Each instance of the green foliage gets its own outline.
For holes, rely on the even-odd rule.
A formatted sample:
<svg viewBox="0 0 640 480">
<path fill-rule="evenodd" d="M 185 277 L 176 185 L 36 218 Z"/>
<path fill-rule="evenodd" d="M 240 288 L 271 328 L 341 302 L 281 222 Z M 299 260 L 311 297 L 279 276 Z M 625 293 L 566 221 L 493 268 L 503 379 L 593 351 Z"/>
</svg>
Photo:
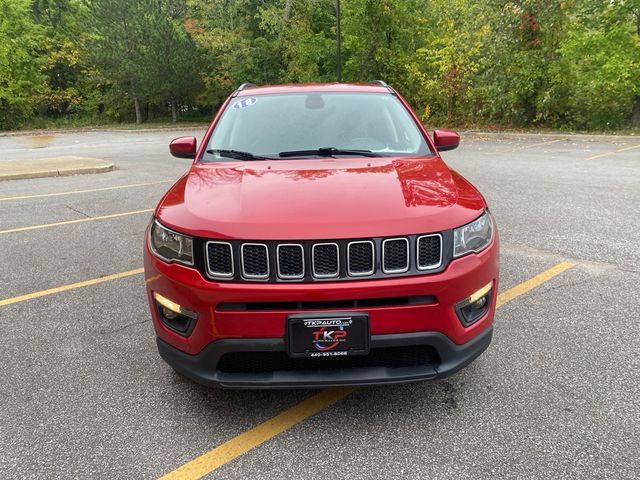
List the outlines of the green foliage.
<svg viewBox="0 0 640 480">
<path fill-rule="evenodd" d="M 198 118 L 209 114 L 241 83 L 325 82 L 335 80 L 335 0 L 0 0 L 0 128 L 14 128 L 36 116 L 80 123 L 84 117 L 115 121 L 146 120 L 168 116 Z M 343 80 L 357 82 L 383 79 L 398 89 L 428 124 L 447 126 L 541 127 L 604 130 L 640 126 L 640 0 L 341 0 Z"/>
<path fill-rule="evenodd" d="M 405 93 L 410 100 L 417 100 L 417 94 L 421 93 L 419 72 L 420 66 L 416 55 L 424 42 L 424 31 L 425 13 L 424 2 L 411 1 L 397 2 L 390 0 L 350 0 L 345 2 L 344 26 L 345 68 L 345 79 L 353 81 L 370 81 L 376 79 L 383 79 Z"/>
<path fill-rule="evenodd" d="M 26 0 L 0 0 L 0 129 L 9 128 L 14 128 L 21 125 L 31 114 L 35 105 L 35 99 L 41 92 L 43 77 L 41 69 L 44 60 L 41 54 L 40 45 L 43 38 L 43 30 L 36 25 L 29 12 L 30 1 Z"/>
<path fill-rule="evenodd" d="M 137 124 L 143 120 L 143 106 L 164 105 L 171 109 L 174 119 L 180 106 L 193 100 L 200 89 L 199 65 L 199 54 L 193 41 L 186 31 L 182 19 L 186 7 L 183 2 L 176 0 L 88 0 L 88 6 L 87 22 L 91 36 L 88 43 L 88 49 L 108 98 L 127 98 L 135 113 Z M 120 101 L 106 106 L 107 114 L 120 119 L 125 111 Z"/>
<path fill-rule="evenodd" d="M 168 103 L 172 111 L 174 123 L 179 105 L 193 101 L 201 86 L 201 81 L 199 77 L 200 62 L 199 57 L 195 44 L 180 21 L 181 16 L 184 11 L 184 5 L 170 1 L 157 1 L 148 9 L 144 24 L 145 44 L 142 50 L 144 58 L 141 62 L 144 67 L 144 92 L 157 103 Z"/>
<path fill-rule="evenodd" d="M 65 116 L 84 116 L 97 113 L 97 102 L 99 92 L 91 79 L 96 76 L 85 46 L 88 36 L 82 29 L 86 18 L 86 10 L 78 0 L 34 0 L 31 7 L 34 19 L 43 30 L 45 34 L 41 45 L 44 61 L 42 72 L 46 79 L 39 95 L 35 98 L 36 108 L 41 115 L 57 118 Z"/>
<path fill-rule="evenodd" d="M 551 84 L 546 97 L 542 98 L 539 107 L 547 123 L 558 124 L 569 121 L 577 127 L 603 129 L 618 128 L 627 123 L 636 98 L 640 95 L 640 56 L 637 48 L 626 32 L 615 29 L 605 32 L 586 30 L 572 32 L 560 47 L 561 61 L 556 62 L 550 69 L 550 78 Z M 581 62 L 571 61 L 575 58 L 584 58 Z"/>
</svg>

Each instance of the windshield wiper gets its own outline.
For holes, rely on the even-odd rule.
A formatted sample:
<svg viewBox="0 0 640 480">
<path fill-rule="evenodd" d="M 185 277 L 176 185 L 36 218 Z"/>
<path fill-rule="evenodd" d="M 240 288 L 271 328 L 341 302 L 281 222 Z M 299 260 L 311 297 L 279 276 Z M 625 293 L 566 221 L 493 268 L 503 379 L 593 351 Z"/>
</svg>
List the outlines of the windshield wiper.
<svg viewBox="0 0 640 480">
<path fill-rule="evenodd" d="M 320 149 L 310 150 L 286 151 L 279 153 L 279 157 L 317 156 L 328 157 L 335 155 L 349 155 L 371 157 L 380 157 L 381 155 L 368 150 L 361 150 L 339 149 L 331 147 L 318 148 Z"/>
<path fill-rule="evenodd" d="M 222 149 L 210 149 L 205 152 L 209 154 L 217 154 L 224 157 L 241 160 L 268 160 L 273 158 L 256 155 L 249 152 L 240 151 L 236 150 Z"/>
</svg>

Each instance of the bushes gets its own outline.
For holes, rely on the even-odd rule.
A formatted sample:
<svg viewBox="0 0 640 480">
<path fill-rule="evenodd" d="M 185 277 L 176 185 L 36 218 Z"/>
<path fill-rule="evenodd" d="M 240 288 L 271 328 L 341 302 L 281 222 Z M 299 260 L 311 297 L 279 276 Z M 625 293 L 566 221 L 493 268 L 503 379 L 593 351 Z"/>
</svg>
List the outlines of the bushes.
<svg viewBox="0 0 640 480">
<path fill-rule="evenodd" d="M 551 86 L 546 99 L 539 104 L 547 123 L 554 124 L 569 123 L 577 128 L 592 129 L 609 129 L 618 128 L 628 125 L 636 99 L 640 94 L 640 52 L 638 47 L 625 29 L 619 27 L 605 32 L 587 29 L 571 32 L 567 39 L 560 47 L 561 60 L 554 64 L 551 74 Z"/>
</svg>

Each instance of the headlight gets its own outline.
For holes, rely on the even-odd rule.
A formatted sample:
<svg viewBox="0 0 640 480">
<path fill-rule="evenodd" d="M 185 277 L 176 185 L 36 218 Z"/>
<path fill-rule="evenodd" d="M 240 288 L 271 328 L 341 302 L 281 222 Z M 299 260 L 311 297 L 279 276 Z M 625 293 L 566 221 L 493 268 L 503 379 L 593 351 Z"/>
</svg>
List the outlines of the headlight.
<svg viewBox="0 0 640 480">
<path fill-rule="evenodd" d="M 175 262 L 191 266 L 193 265 L 193 242 L 192 238 L 170 230 L 163 226 L 153 219 L 150 230 L 150 247 L 154 254 L 163 260 L 170 263 Z"/>
<path fill-rule="evenodd" d="M 487 210 L 479 218 L 468 224 L 454 230 L 454 258 L 473 252 L 479 252 L 488 246 L 491 241 L 493 229 L 491 216 Z"/>
</svg>

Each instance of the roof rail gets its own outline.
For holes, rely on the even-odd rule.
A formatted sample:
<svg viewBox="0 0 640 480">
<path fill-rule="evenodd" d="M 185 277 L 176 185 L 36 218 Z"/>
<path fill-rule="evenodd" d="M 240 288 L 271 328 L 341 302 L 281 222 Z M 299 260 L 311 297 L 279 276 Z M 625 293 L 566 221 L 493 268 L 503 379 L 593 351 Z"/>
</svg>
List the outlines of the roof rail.
<svg viewBox="0 0 640 480">
<path fill-rule="evenodd" d="M 232 97 L 233 97 L 237 96 L 240 92 L 247 88 L 251 87 L 255 87 L 256 85 L 252 83 L 243 83 L 233 92 Z"/>
<path fill-rule="evenodd" d="M 373 85 L 378 85 L 388 89 L 389 92 L 393 94 L 395 94 L 395 90 L 384 81 L 382 80 L 374 80 L 370 82 L 369 83 Z"/>
</svg>

